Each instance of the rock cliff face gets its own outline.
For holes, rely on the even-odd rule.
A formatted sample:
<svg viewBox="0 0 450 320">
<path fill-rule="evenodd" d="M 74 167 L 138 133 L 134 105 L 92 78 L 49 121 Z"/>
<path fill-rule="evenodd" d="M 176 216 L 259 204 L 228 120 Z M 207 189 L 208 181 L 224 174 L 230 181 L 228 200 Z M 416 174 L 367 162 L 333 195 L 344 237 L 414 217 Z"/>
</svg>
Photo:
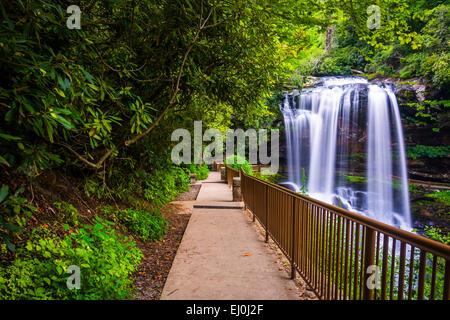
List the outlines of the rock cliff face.
<svg viewBox="0 0 450 320">
<path fill-rule="evenodd" d="M 430 146 L 450 146 L 450 134 L 448 125 L 440 128 L 438 132 L 433 131 L 433 124 L 426 125 L 418 123 L 413 119 L 417 119 L 416 115 L 420 110 L 421 104 L 426 106 L 424 111 L 433 117 L 442 119 L 449 118 L 449 113 L 442 110 L 438 111 L 427 105 L 424 101 L 431 100 L 438 100 L 449 99 L 441 92 L 437 92 L 431 84 L 426 82 L 421 79 L 413 79 L 406 81 L 399 81 L 393 82 L 396 86 L 396 93 L 402 117 L 406 143 L 407 146 L 415 146 L 419 145 Z M 426 157 L 422 157 L 408 160 L 409 177 L 422 180 L 450 183 L 450 178 L 448 172 L 450 172 L 450 155 L 434 158 Z"/>
<path fill-rule="evenodd" d="M 374 79 L 370 82 L 379 83 L 390 84 L 395 86 L 396 90 L 397 99 L 399 100 L 399 103 L 409 103 L 413 102 L 418 103 L 423 103 L 427 99 L 431 98 L 439 93 L 434 91 L 432 87 L 429 82 L 421 78 L 416 78 L 405 80 L 406 79 L 384 78 L 382 79 Z"/>
</svg>

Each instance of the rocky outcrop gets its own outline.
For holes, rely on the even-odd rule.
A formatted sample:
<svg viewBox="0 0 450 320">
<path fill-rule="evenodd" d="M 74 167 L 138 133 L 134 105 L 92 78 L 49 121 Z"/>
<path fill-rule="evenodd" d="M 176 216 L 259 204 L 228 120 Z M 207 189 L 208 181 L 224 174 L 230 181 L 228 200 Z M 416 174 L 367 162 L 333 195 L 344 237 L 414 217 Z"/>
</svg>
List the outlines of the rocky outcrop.
<svg viewBox="0 0 450 320">
<path fill-rule="evenodd" d="M 376 78 L 369 81 L 372 83 L 391 85 L 394 87 L 397 97 L 399 104 L 412 103 L 423 103 L 425 100 L 434 98 L 435 93 L 432 86 L 430 85 L 429 81 L 423 78 L 402 79 L 396 78 Z"/>
</svg>

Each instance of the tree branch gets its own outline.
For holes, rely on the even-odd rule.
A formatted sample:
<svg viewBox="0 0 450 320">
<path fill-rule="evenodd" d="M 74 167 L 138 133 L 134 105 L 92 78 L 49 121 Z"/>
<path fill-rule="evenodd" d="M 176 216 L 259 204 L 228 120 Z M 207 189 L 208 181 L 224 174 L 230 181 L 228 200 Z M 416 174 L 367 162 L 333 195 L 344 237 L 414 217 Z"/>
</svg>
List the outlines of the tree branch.
<svg viewBox="0 0 450 320">
<path fill-rule="evenodd" d="M 216 9 L 215 5 L 210 11 L 206 18 L 203 21 L 203 14 L 200 15 L 200 19 L 199 26 L 195 34 L 193 39 L 184 54 L 177 77 L 173 91 L 168 103 L 158 117 L 147 130 L 110 149 L 95 163 L 88 160 L 77 152 L 70 146 L 64 143 L 57 143 L 62 146 L 63 146 L 71 152 L 81 161 L 91 167 L 97 169 L 101 168 L 104 162 L 116 151 L 123 146 L 127 147 L 136 142 L 143 137 L 149 134 L 156 126 L 175 102 L 176 97 L 180 89 L 180 84 L 184 69 L 187 59 L 201 32 L 205 27 L 212 13 Z M 113 71 L 119 71 L 121 70 L 116 70 L 104 62 L 100 54 L 99 56 L 103 63 Z M 203 6 L 202 11 L 203 13 Z"/>
<path fill-rule="evenodd" d="M 59 143 L 54 143 L 64 147 L 67 149 L 72 153 L 81 161 L 91 167 L 98 169 L 101 165 L 99 166 L 98 164 L 91 162 L 81 155 L 75 151 L 72 147 L 65 143 L 57 142 Z"/>
</svg>

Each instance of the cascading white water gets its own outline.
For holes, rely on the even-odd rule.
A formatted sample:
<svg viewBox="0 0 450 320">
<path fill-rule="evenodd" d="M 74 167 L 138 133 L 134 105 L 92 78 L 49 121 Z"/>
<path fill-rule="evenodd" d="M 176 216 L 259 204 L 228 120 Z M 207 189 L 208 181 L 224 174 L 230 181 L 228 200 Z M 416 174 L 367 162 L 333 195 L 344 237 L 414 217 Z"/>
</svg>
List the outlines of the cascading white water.
<svg viewBox="0 0 450 320">
<path fill-rule="evenodd" d="M 320 86 L 286 94 L 284 102 L 280 107 L 284 117 L 286 134 L 288 176 L 288 184 L 298 192 L 306 178 L 308 195 L 326 202 L 334 204 L 394 226 L 409 230 L 411 225 L 406 163 L 404 142 L 400 116 L 395 95 L 390 88 L 369 84 L 366 79 L 358 77 L 349 78 L 322 78 Z M 307 177 L 302 175 L 303 169 Z"/>
</svg>

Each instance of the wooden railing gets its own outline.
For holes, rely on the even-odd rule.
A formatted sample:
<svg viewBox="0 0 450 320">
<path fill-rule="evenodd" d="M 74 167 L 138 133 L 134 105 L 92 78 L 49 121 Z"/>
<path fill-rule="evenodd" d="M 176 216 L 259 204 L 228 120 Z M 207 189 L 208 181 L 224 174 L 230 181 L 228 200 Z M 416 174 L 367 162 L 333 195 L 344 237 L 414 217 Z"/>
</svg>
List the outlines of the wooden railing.
<svg viewBox="0 0 450 320">
<path fill-rule="evenodd" d="M 232 186 L 233 184 L 233 178 L 238 177 L 240 176 L 239 172 L 240 171 L 228 166 L 226 166 L 226 172 L 227 182 L 229 186 Z"/>
<path fill-rule="evenodd" d="M 246 206 L 266 230 L 266 242 L 271 237 L 291 262 L 292 278 L 297 271 L 321 299 L 375 299 L 379 300 L 394 299 L 430 299 L 440 299 L 449 300 L 450 274 L 450 246 L 432 240 L 410 232 L 396 228 L 366 217 L 320 201 L 248 175 L 240 170 L 242 196 Z M 227 167 L 227 177 L 236 177 L 236 170 Z"/>
</svg>

